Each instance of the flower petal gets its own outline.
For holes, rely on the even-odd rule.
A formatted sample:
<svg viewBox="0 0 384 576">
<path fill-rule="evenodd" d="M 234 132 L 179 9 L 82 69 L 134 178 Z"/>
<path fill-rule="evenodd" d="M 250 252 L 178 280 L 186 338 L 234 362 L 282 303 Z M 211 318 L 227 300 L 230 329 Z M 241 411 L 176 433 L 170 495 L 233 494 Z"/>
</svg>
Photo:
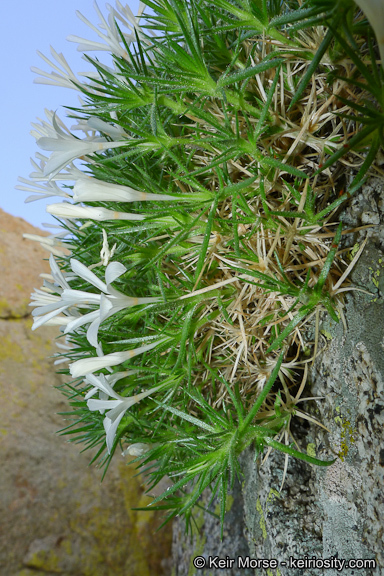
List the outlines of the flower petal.
<svg viewBox="0 0 384 576">
<path fill-rule="evenodd" d="M 102 409 L 105 410 L 110 410 L 117 407 L 121 405 L 121 401 L 119 400 L 106 400 L 94 399 L 92 398 L 87 401 L 87 405 L 89 409 L 89 410 L 94 411 Z"/>
<path fill-rule="evenodd" d="M 72 271 L 80 277 L 96 287 L 103 292 L 107 292 L 107 285 L 101 280 L 88 268 L 83 264 L 76 259 L 72 258 L 70 260 Z"/>
<path fill-rule="evenodd" d="M 132 350 L 117 352 L 100 357 L 94 357 L 81 359 L 76 361 L 70 365 L 70 370 L 71 376 L 75 378 L 81 376 L 100 370 L 103 368 L 114 366 L 122 363 L 136 356 L 152 349 L 169 339 L 170 338 L 163 338 L 150 344 L 145 345 Z"/>
<path fill-rule="evenodd" d="M 99 305 L 100 301 L 100 294 L 96 294 L 84 291 L 71 289 L 64 289 L 62 295 L 62 300 L 69 306 L 76 306 L 74 305 L 83 306 L 87 306 L 91 304 Z"/>
<path fill-rule="evenodd" d="M 69 284 L 68 283 L 65 279 L 63 274 L 54 258 L 52 254 L 51 253 L 49 260 L 52 275 L 55 281 L 56 282 L 63 288 L 70 288 Z"/>
<path fill-rule="evenodd" d="M 115 399 L 121 401 L 122 397 L 115 392 L 106 378 L 102 373 L 97 376 L 94 374 L 88 374 L 85 379 L 87 383 L 89 383 L 96 388 Z"/>
<path fill-rule="evenodd" d="M 113 445 L 118 426 L 123 417 L 125 413 L 124 407 L 122 407 L 122 412 L 112 421 L 107 415 L 104 420 L 103 424 L 106 432 L 106 441 L 108 452 L 110 455 Z"/>
<path fill-rule="evenodd" d="M 92 322 L 96 319 L 100 318 L 99 317 L 99 310 L 97 310 L 81 316 L 69 322 L 66 327 L 64 333 L 66 334 L 70 332 L 74 331 L 79 327 L 87 323 Z"/>
<path fill-rule="evenodd" d="M 100 326 L 101 320 L 100 315 L 100 311 L 97 311 L 97 316 L 92 322 L 88 328 L 87 333 L 87 339 L 91 345 L 95 347 L 95 349 L 98 345 L 98 331 Z"/>
<path fill-rule="evenodd" d="M 111 315 L 118 310 L 113 310 L 113 305 L 109 298 L 103 294 L 101 295 L 100 306 L 100 319 L 101 323 L 103 321 Z"/>
<path fill-rule="evenodd" d="M 64 306 L 42 316 L 39 315 L 39 316 L 34 319 L 34 324 L 33 322 L 32 330 L 36 329 L 62 312 L 68 307 Z M 34 316 L 34 312 L 38 313 L 38 309 L 35 309 L 32 313 Z"/>
<path fill-rule="evenodd" d="M 127 269 L 124 265 L 118 262 L 112 262 L 108 264 L 108 265 L 105 272 L 105 276 L 106 284 L 108 285 L 125 273 Z"/>
</svg>

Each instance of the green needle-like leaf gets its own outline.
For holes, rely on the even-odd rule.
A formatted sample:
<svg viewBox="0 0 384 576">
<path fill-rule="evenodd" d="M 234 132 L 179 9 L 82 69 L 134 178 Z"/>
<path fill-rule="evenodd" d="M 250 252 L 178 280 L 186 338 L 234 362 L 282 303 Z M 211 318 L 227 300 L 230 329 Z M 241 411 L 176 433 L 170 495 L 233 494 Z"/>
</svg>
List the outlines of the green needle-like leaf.
<svg viewBox="0 0 384 576">
<path fill-rule="evenodd" d="M 318 459 L 301 452 L 286 445 L 269 438 L 265 438 L 264 441 L 267 445 L 287 454 L 311 464 L 319 466 L 331 466 L 337 460 L 335 459 L 327 461 Z"/>
<path fill-rule="evenodd" d="M 321 61 L 333 38 L 333 32 L 330 30 L 328 30 L 324 38 L 312 60 L 310 65 L 302 78 L 292 99 L 290 105 L 290 109 L 298 102 L 308 85 L 312 78 L 312 77 Z"/>
</svg>

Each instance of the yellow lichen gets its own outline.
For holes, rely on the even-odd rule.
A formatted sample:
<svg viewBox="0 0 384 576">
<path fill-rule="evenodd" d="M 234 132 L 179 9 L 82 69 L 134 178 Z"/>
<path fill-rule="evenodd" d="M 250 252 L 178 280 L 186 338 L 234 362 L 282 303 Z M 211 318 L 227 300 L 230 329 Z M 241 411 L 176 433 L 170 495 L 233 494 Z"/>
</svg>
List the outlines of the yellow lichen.
<svg viewBox="0 0 384 576">
<path fill-rule="evenodd" d="M 268 495 L 266 502 L 266 507 L 268 510 L 268 507 L 275 499 L 276 498 L 280 499 L 280 493 L 276 490 L 272 488 L 271 488 Z"/>
<path fill-rule="evenodd" d="M 355 243 L 352 249 L 351 250 L 349 255 L 349 259 L 352 261 L 354 257 L 357 253 L 359 249 L 360 248 L 359 243 Z"/>
<path fill-rule="evenodd" d="M 340 449 L 338 453 L 339 458 L 343 461 L 347 455 L 349 450 L 349 445 L 354 443 L 355 439 L 354 435 L 355 431 L 351 424 L 349 420 L 347 420 L 344 416 L 340 415 L 334 419 L 336 423 L 340 425 L 342 429 L 340 434 L 341 438 Z"/>
<path fill-rule="evenodd" d="M 28 560 L 28 567 L 36 569 L 41 569 L 45 572 L 56 572 L 60 571 L 59 558 L 53 550 L 40 550 L 32 555 Z"/>
<path fill-rule="evenodd" d="M 14 340 L 9 336 L 4 336 L 0 338 L 0 362 L 7 360 L 12 360 L 10 361 L 21 363 L 25 362 L 25 356 L 22 348 L 18 342 Z"/>
<path fill-rule="evenodd" d="M 0 317 L 4 317 L 8 316 L 10 308 L 10 306 L 8 302 L 4 299 L 0 299 Z"/>
<path fill-rule="evenodd" d="M 271 569 L 267 569 L 267 576 L 274 576 L 274 575 Z M 277 567 L 276 572 L 276 576 L 281 576 L 281 573 L 279 569 Z"/>
<path fill-rule="evenodd" d="M 329 341 L 333 339 L 333 337 L 330 332 L 329 332 L 324 329 L 323 329 L 319 332 L 324 335 L 327 340 Z"/>
<path fill-rule="evenodd" d="M 260 500 L 260 498 L 258 498 L 256 504 L 256 508 L 259 513 L 259 518 L 260 516 L 259 523 L 263 537 L 265 540 L 267 538 L 267 534 L 266 525 L 264 514 Z"/>
<path fill-rule="evenodd" d="M 309 443 L 307 446 L 307 455 L 312 457 L 316 458 L 316 445 L 313 443 Z"/>
</svg>

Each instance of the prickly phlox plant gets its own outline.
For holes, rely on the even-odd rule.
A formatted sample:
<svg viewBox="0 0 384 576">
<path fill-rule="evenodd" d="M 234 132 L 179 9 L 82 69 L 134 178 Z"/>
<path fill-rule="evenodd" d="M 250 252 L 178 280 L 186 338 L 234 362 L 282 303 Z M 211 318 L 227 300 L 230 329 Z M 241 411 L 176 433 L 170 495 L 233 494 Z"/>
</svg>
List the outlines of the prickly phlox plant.
<svg viewBox="0 0 384 576">
<path fill-rule="evenodd" d="M 343 318 L 343 293 L 352 289 L 347 277 L 362 249 L 351 260 L 340 245 L 343 230 L 337 214 L 375 168 L 373 162 L 383 140 L 384 112 L 383 73 L 378 45 L 366 16 L 352 0 L 146 0 L 136 16 L 118 1 L 105 18 L 95 2 L 100 27 L 77 15 L 99 35 L 99 42 L 69 36 L 86 55 L 91 71 L 78 79 L 62 55 L 52 50 L 52 60 L 42 55 L 51 72 L 35 69 L 37 81 L 79 90 L 80 107 L 67 109 L 70 128 L 54 112 L 46 111 L 47 119 L 33 125 L 39 151 L 29 180 L 21 179 L 23 190 L 33 191 L 27 200 L 59 196 L 61 201 L 46 208 L 56 217 L 61 231 L 38 240 L 50 251 L 51 275 L 44 276 L 44 286 L 32 295 L 34 328 L 57 323 L 63 332 L 56 361 L 68 381 L 61 388 L 71 406 L 63 433 L 97 451 L 93 459 L 106 468 L 119 446 L 147 473 L 150 489 L 167 475 L 171 487 L 152 502 L 152 508 L 168 509 L 167 519 L 183 513 L 189 526 L 192 510 L 206 486 L 219 495 L 223 522 L 227 492 L 240 472 L 239 455 L 246 447 L 253 446 L 257 457 L 274 449 L 319 467 L 334 463 L 309 456 L 290 432 L 292 418 L 300 417 L 321 425 L 300 409 L 310 364 L 316 353 L 316 343 L 303 340 L 303 327 L 323 310 L 336 322 Z M 108 65 L 88 55 L 90 50 L 106 50 L 112 55 Z M 377 3 L 359 0 L 358 5 L 372 18 Z M 346 169 L 355 175 L 346 188 Z"/>
</svg>

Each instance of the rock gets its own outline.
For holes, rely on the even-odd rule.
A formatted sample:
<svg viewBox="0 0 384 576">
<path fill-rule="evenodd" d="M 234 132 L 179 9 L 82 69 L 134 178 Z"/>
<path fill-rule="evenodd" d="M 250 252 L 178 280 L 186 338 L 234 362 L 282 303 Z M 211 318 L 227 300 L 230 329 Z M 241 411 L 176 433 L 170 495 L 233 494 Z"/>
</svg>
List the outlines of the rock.
<svg viewBox="0 0 384 576">
<path fill-rule="evenodd" d="M 44 272 L 48 273 L 50 269 L 49 263 L 43 259 L 49 259 L 49 253 L 40 247 L 40 243 L 23 239 L 23 233 L 36 234 L 46 237 L 48 234 L 31 225 L 21 218 L 13 217 L 0 209 L 0 265 L 2 272 L 0 276 L 0 318 L 21 318 L 30 314 L 31 308 L 29 307 L 30 295 L 34 288 L 41 285 L 39 274 Z"/>
<path fill-rule="evenodd" d="M 7 318 L 0 319 L 0 383 L 3 393 L 0 409 L 0 457 L 2 464 L 0 483 L 0 572 L 2 576 L 32 576 L 60 574 L 64 576 L 139 576 L 168 574 L 167 558 L 171 555 L 171 526 L 156 532 L 163 519 L 156 512 L 133 511 L 131 507 L 143 507 L 152 500 L 144 494 L 143 480 L 118 452 L 101 484 L 102 471 L 94 466 L 90 467 L 91 452 L 81 453 L 82 445 L 70 444 L 67 437 L 59 436 L 56 432 L 68 424 L 63 415 L 56 414 L 68 410 L 67 401 L 55 387 L 62 385 L 61 377 L 55 373 L 52 356 L 56 351 L 54 341 L 60 333 L 56 327 L 44 327 L 32 332 L 32 317 L 26 315 L 30 308 L 22 308 L 22 301 L 29 302 L 29 295 L 34 287 L 40 287 L 41 281 L 38 275 L 43 269 L 41 258 L 48 255 L 36 242 L 31 253 L 27 251 L 27 244 L 16 230 L 32 232 L 30 225 L 3 213 L 1 222 L 3 246 L 13 248 L 2 254 L 4 269 L 14 271 L 8 275 Z M 12 301 L 11 277 L 27 284 L 24 290 Z M 22 272 L 26 267 L 25 254 L 29 254 L 28 271 Z"/>
<path fill-rule="evenodd" d="M 172 576 L 190 576 L 194 575 L 209 576 L 232 576 L 236 574 L 237 560 L 240 556 L 245 557 L 249 555 L 249 549 L 244 533 L 245 528 L 242 491 L 240 482 L 235 482 L 234 487 L 227 497 L 227 510 L 223 532 L 223 537 L 221 541 L 221 530 L 219 517 L 220 511 L 219 500 L 215 497 L 209 509 L 210 513 L 201 509 L 194 509 L 194 520 L 191 527 L 191 533 L 187 536 L 185 532 L 185 518 L 178 518 L 174 521 L 173 536 L 173 562 L 175 567 Z M 210 490 L 206 490 L 203 495 L 201 504 L 206 506 L 211 498 Z M 254 574 L 253 569 L 241 568 L 241 576 L 250 576 Z M 196 570 L 193 562 L 195 557 L 201 557 L 200 561 L 204 563 Z M 225 564 L 222 568 L 218 563 L 217 557 L 224 560 Z M 234 563 L 230 563 L 229 559 L 236 559 Z"/>
<path fill-rule="evenodd" d="M 368 230 L 369 241 L 352 275 L 353 284 L 371 293 L 351 292 L 346 298 L 344 312 L 347 331 L 342 322 L 334 323 L 325 314 L 320 327 L 326 335 L 321 353 L 317 358 L 311 372 L 312 387 L 306 395 L 323 399 L 299 405 L 328 428 L 328 432 L 318 426 L 295 423 L 294 434 L 304 451 L 306 446 L 321 459 L 336 458 L 335 464 L 328 468 L 313 467 L 293 459 L 289 459 L 284 489 L 278 494 L 284 471 L 284 458 L 282 454 L 272 453 L 266 465 L 261 468 L 253 462 L 250 451 L 245 459 L 244 507 L 249 534 L 251 555 L 261 558 L 274 558 L 278 560 L 281 576 L 300 576 L 304 569 L 290 565 L 290 557 L 314 559 L 375 561 L 376 565 L 344 566 L 342 575 L 384 576 L 384 372 L 384 290 L 384 255 L 381 251 L 384 219 L 381 211 L 380 225 Z M 352 227 L 364 221 L 362 210 L 373 206 L 374 196 L 373 191 L 378 189 L 377 179 L 371 179 L 342 217 Z M 340 573 L 335 565 L 332 569 L 311 566 L 305 569 L 305 575 L 312 576 L 323 574 L 334 576 Z M 359 232 L 357 238 L 345 240 L 349 246 L 362 239 Z"/>
</svg>

